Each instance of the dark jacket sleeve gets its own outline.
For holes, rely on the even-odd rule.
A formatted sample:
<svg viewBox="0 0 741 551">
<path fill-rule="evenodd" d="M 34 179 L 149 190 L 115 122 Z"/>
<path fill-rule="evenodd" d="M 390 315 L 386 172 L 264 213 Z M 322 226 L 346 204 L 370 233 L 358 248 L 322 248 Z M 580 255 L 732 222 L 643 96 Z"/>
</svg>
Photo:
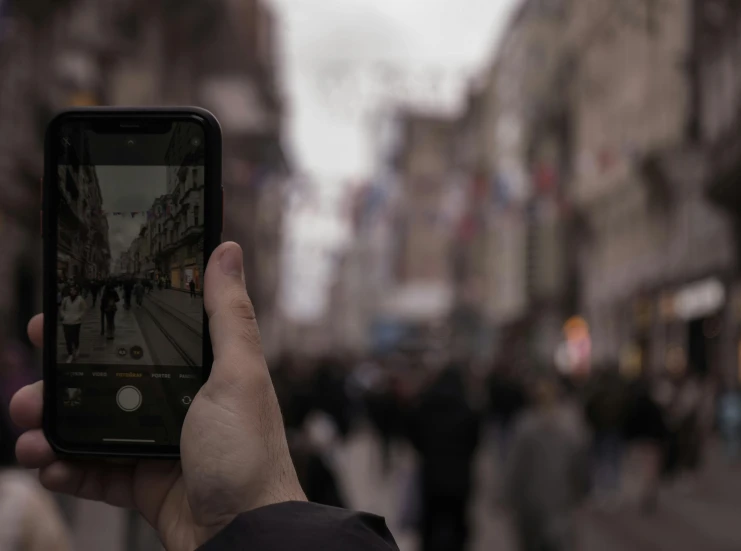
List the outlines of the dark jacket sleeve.
<svg viewBox="0 0 741 551">
<path fill-rule="evenodd" d="M 230 551 L 234 550 L 267 551 L 398 551 L 396 544 L 383 519 L 378 516 L 304 502 L 289 502 L 257 509 L 238 516 L 232 523 L 197 551 Z"/>
</svg>

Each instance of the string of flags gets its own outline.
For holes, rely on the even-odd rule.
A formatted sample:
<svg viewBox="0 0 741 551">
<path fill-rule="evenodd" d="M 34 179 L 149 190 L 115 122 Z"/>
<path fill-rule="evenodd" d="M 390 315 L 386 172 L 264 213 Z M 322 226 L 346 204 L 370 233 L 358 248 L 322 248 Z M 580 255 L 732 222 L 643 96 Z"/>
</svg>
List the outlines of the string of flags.
<svg viewBox="0 0 741 551">
<path fill-rule="evenodd" d="M 93 214 L 101 216 L 130 217 L 134 219 L 138 217 L 146 217 L 147 221 L 171 215 L 172 210 L 172 206 L 168 204 L 167 206 L 159 205 L 152 209 L 141 211 L 111 211 L 101 210 L 93 211 Z"/>
</svg>

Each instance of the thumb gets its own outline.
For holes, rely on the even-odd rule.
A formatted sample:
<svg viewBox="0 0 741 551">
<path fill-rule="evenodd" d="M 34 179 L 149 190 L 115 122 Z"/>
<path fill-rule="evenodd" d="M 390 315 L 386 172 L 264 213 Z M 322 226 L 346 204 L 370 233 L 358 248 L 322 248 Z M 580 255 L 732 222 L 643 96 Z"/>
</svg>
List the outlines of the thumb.
<svg viewBox="0 0 741 551">
<path fill-rule="evenodd" d="M 253 305 L 246 291 L 243 268 L 243 251 L 237 243 L 228 242 L 219 246 L 211 256 L 206 271 L 204 282 L 204 305 L 209 318 L 209 329 L 214 355 L 214 363 L 210 381 L 244 387 L 255 374 L 255 369 L 262 371 L 265 366 L 260 336 Z"/>
</svg>

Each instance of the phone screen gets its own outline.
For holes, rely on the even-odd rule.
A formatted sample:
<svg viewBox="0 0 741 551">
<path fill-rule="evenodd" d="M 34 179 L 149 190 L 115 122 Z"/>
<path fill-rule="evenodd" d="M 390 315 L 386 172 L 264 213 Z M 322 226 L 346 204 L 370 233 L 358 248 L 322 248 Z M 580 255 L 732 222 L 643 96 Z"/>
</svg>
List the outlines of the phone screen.
<svg viewBox="0 0 741 551">
<path fill-rule="evenodd" d="M 112 445 L 177 446 L 187 410 L 203 382 L 204 340 L 203 290 L 206 190 L 205 135 L 203 126 L 195 121 L 168 122 L 142 132 L 117 125 L 115 131 L 87 122 L 71 122 L 59 126 L 56 192 L 56 386 L 57 398 L 56 433 L 61 442 Z"/>
</svg>

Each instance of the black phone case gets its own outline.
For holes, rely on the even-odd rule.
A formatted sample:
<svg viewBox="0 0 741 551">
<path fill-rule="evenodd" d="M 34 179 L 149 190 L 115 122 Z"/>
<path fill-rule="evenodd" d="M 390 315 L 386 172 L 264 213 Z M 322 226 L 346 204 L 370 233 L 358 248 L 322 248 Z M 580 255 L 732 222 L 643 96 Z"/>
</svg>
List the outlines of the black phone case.
<svg viewBox="0 0 741 551">
<path fill-rule="evenodd" d="M 56 367 L 55 316 L 50 314 L 56 311 L 56 281 L 57 225 L 55 209 L 58 192 L 54 187 L 56 180 L 56 130 L 64 120 L 82 118 L 91 120 L 108 118 L 193 117 L 200 119 L 204 126 L 206 141 L 206 160 L 204 230 L 204 266 L 221 240 L 223 225 L 222 143 L 221 127 L 215 116 L 205 109 L 193 107 L 90 107 L 69 109 L 59 113 L 49 122 L 45 136 L 44 153 L 45 162 L 42 189 L 43 283 L 44 341 L 43 357 L 44 404 L 43 413 L 43 431 L 53 450 L 59 457 L 176 459 L 180 457 L 179 447 L 173 446 L 106 445 L 98 443 L 70 446 L 61 444 L 56 436 L 56 404 L 57 388 Z M 204 310 L 203 317 L 203 381 L 208 380 L 213 360 L 208 321 Z"/>
</svg>

